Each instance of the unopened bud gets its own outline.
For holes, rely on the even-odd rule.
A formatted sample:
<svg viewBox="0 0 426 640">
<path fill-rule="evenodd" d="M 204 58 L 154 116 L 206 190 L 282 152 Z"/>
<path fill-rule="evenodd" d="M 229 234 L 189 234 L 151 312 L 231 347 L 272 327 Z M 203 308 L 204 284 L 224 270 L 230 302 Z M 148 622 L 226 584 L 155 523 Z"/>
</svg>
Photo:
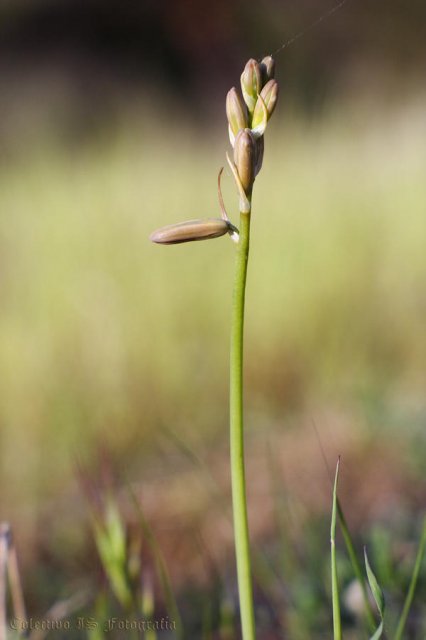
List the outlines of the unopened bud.
<svg viewBox="0 0 426 640">
<path fill-rule="evenodd" d="M 256 139 L 256 143 L 255 166 L 255 177 L 259 173 L 262 167 L 264 152 L 264 136 L 259 137 L 261 138 Z"/>
<path fill-rule="evenodd" d="M 267 56 L 262 59 L 260 65 L 262 76 L 262 82 L 264 86 L 270 79 L 274 78 L 275 66 L 275 62 L 272 56 Z"/>
<path fill-rule="evenodd" d="M 234 136 L 236 136 L 238 132 L 248 126 L 248 115 L 246 106 L 234 86 L 227 94 L 226 103 L 226 112 L 230 128 Z"/>
<path fill-rule="evenodd" d="M 258 96 L 262 88 L 262 76 L 259 63 L 255 59 L 250 59 L 247 63 L 241 76 L 241 86 L 244 99 L 250 113 L 253 113 Z"/>
<path fill-rule="evenodd" d="M 266 106 L 267 118 L 269 120 L 275 108 L 278 97 L 278 84 L 275 79 L 270 79 L 263 88 L 257 101 L 253 115 L 252 122 L 252 129 L 255 129 L 264 123 L 266 127 L 265 118 L 265 108 Z"/>
<path fill-rule="evenodd" d="M 162 244 L 173 244 L 204 240 L 219 237 L 235 231 L 235 227 L 228 221 L 220 218 L 210 218 L 205 220 L 199 219 L 191 220 L 176 224 L 165 226 L 153 232 L 150 236 L 150 240 L 155 243 Z"/>
<path fill-rule="evenodd" d="M 234 155 L 234 160 L 241 183 L 245 193 L 250 193 L 255 178 L 256 162 L 256 141 L 250 129 L 246 128 L 238 133 L 235 140 Z"/>
</svg>

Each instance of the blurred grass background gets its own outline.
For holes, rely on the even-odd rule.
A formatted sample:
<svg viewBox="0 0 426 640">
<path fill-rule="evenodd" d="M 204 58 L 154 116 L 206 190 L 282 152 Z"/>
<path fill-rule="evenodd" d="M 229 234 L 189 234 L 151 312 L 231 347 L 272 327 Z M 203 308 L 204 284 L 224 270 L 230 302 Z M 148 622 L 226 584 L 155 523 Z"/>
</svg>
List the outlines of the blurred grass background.
<svg viewBox="0 0 426 640">
<path fill-rule="evenodd" d="M 227 14 L 223 4 L 214 24 L 226 25 L 201 44 L 196 38 L 176 40 L 176 31 L 163 31 L 163 58 L 140 59 L 145 50 L 110 46 L 93 37 L 93 56 L 72 31 L 85 8 L 75 3 L 75 21 L 68 24 L 69 40 L 44 39 L 40 48 L 41 35 L 55 31 L 55 9 L 41 1 L 29 10 L 25 3 L 3 8 L 2 105 L 0 180 L 0 364 L 0 515 L 14 526 L 25 571 L 33 570 L 27 597 L 39 608 L 54 596 L 45 575 L 61 590 L 88 569 L 84 508 L 75 480 L 76 456 L 94 466 L 100 446 L 110 450 L 118 470 L 139 484 L 160 539 L 176 540 L 167 525 L 195 512 L 209 523 L 208 499 L 185 491 L 189 463 L 176 453 L 175 438 L 205 460 L 214 455 L 213 472 L 227 492 L 227 407 L 228 343 L 233 251 L 227 239 L 179 247 L 155 247 L 148 242 L 149 233 L 158 226 L 189 218 L 217 215 L 216 177 L 228 147 L 223 102 L 229 81 L 235 85 L 239 76 L 223 70 L 231 57 L 236 70 L 276 33 L 264 14 L 258 42 L 249 23 L 237 28 L 238 2 Z M 426 93 L 417 71 L 424 51 L 414 38 L 417 6 L 412 5 L 405 27 L 417 57 L 408 55 L 409 43 L 395 27 L 402 5 L 394 2 L 392 16 L 377 15 L 372 40 L 382 46 L 373 52 L 359 40 L 369 38 L 365 25 L 372 3 L 359 3 L 276 59 L 282 98 L 267 133 L 265 163 L 255 187 L 252 248 L 247 297 L 246 401 L 250 459 L 265 459 L 264 441 L 275 441 L 282 483 L 291 494 L 297 478 L 304 487 L 299 498 L 308 508 L 313 485 L 326 475 L 311 423 L 315 422 L 328 455 L 348 450 L 347 492 L 358 526 L 368 500 L 372 469 L 380 465 L 374 486 L 383 507 L 413 510 L 424 506 L 425 416 L 426 206 Z M 261 504 L 268 490 L 253 478 L 253 520 L 259 539 L 273 535 L 272 510 L 265 515 Z M 235 221 L 237 198 L 226 168 L 223 193 L 231 218 Z M 287 11 L 288 24 L 306 24 L 289 4 L 279 8 L 268 3 L 268 16 Z M 170 22 L 177 31 L 194 8 L 183 2 L 181 22 Z M 384 54 L 398 36 L 399 48 L 392 63 Z M 126 42 L 127 10 L 121 9 L 121 42 Z M 297 449 L 295 467 L 285 474 L 285 458 Z M 341 61 L 341 28 L 351 35 Z M 184 561 L 175 571 L 181 584 L 188 578 Z M 320 52 L 324 65 L 321 78 L 315 76 Z M 208 91 L 206 78 L 220 49 Z M 156 26 L 169 24 L 158 8 Z M 327 481 L 320 491 L 328 511 Z M 351 476 L 351 451 L 359 472 Z M 60 3 L 64 13 L 71 12 L 72 3 Z M 186 70 L 190 60 L 195 61 L 193 77 Z M 405 489 L 398 493 L 387 476 Z M 105 72 L 113 58 L 117 68 Z M 386 23 L 389 39 L 379 30 Z M 86 10 L 101 11 L 95 2 Z"/>
</svg>

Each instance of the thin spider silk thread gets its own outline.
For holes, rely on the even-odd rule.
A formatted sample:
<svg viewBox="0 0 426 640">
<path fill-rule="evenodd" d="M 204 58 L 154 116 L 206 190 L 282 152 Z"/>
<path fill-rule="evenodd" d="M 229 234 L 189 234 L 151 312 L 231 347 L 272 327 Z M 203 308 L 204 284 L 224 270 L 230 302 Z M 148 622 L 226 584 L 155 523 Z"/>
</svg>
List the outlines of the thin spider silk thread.
<svg viewBox="0 0 426 640">
<path fill-rule="evenodd" d="M 315 28 L 325 20 L 338 11 L 351 0 L 342 0 L 326 12 L 305 28 L 297 33 L 289 39 L 282 44 L 279 48 L 270 55 L 274 57 L 278 54 L 283 50 L 301 38 L 310 31 Z"/>
</svg>

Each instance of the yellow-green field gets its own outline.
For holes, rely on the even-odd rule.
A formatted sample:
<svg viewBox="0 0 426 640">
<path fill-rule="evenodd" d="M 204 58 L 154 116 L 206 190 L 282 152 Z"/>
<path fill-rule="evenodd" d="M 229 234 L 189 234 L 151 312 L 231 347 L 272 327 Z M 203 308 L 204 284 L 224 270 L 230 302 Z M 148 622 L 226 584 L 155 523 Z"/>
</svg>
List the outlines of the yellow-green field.
<svg viewBox="0 0 426 640">
<path fill-rule="evenodd" d="M 0 364 L 0 479 L 1 517 L 14 523 L 18 539 L 34 540 L 55 516 L 50 505 L 67 504 L 75 490 L 75 460 L 78 455 L 88 458 L 103 444 L 112 450 L 121 468 L 143 478 L 161 457 L 165 430 L 170 430 L 194 447 L 227 441 L 227 357 L 234 245 L 227 238 L 184 246 L 162 247 L 151 245 L 147 237 L 155 227 L 189 218 L 219 215 L 215 182 L 227 148 L 226 127 L 205 133 L 178 129 L 140 117 L 123 126 L 119 132 L 71 149 L 37 142 L 0 167 Z M 286 111 L 285 98 L 268 130 L 264 166 L 255 186 L 246 322 L 246 403 L 249 430 L 281 430 L 288 416 L 316 415 L 316 409 L 335 409 L 359 418 L 359 429 L 371 427 L 380 439 L 402 434 L 426 451 L 424 438 L 426 365 L 426 137 L 425 102 L 419 100 L 397 110 L 374 109 L 360 102 L 359 108 L 335 107 L 311 122 Z M 231 218 L 236 222 L 237 199 L 231 179 L 225 169 L 224 196 Z M 63 534 L 70 550 L 81 533 Z"/>
</svg>

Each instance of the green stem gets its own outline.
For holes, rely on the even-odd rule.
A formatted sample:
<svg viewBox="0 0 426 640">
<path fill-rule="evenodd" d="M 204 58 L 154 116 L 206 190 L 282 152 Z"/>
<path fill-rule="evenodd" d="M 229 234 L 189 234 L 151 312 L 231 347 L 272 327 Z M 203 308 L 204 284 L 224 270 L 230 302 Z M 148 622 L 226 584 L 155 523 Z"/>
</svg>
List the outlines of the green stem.
<svg viewBox="0 0 426 640">
<path fill-rule="evenodd" d="M 333 491 L 333 504 L 330 534 L 331 552 L 331 568 L 332 590 L 333 629 L 334 633 L 333 640 L 342 640 L 341 618 L 338 579 L 336 553 L 336 543 L 335 539 L 336 535 L 337 503 L 337 492 L 340 458 L 339 458 L 336 469 Z"/>
<path fill-rule="evenodd" d="M 249 251 L 250 225 L 250 213 L 241 213 L 240 218 L 239 241 L 237 247 L 232 312 L 230 356 L 230 445 L 234 532 L 241 620 L 243 640 L 255 640 L 256 635 L 255 628 L 248 523 L 245 476 L 244 453 L 243 404 L 243 342 L 244 320 L 245 292 Z"/>
<path fill-rule="evenodd" d="M 414 568 L 405 602 L 403 608 L 394 638 L 394 640 L 401 640 L 405 627 L 410 609 L 413 601 L 422 563 L 426 548 L 426 517 L 423 522 L 422 532 L 414 567 Z"/>
</svg>

